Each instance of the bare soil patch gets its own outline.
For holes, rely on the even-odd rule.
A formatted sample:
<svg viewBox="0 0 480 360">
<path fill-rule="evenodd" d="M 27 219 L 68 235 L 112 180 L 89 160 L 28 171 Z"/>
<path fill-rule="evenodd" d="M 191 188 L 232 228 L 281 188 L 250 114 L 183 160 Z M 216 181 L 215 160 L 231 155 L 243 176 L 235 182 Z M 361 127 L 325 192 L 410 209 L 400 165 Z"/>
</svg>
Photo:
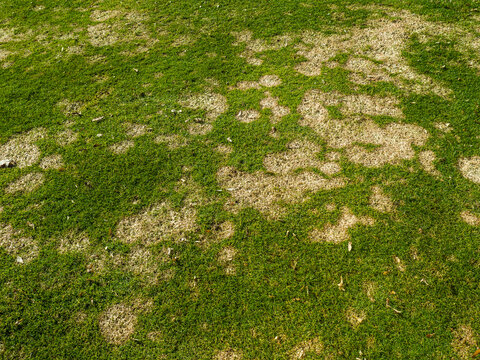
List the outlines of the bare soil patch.
<svg viewBox="0 0 480 360">
<path fill-rule="evenodd" d="M 350 239 L 349 229 L 359 225 L 371 226 L 376 222 L 373 218 L 366 216 L 358 216 L 354 215 L 350 209 L 346 207 L 342 207 L 342 213 L 336 225 L 330 224 L 325 225 L 322 230 L 316 229 L 310 232 L 310 237 L 311 241 L 316 242 L 323 242 L 321 241 L 331 242 L 337 244 L 349 239 Z"/>
</svg>

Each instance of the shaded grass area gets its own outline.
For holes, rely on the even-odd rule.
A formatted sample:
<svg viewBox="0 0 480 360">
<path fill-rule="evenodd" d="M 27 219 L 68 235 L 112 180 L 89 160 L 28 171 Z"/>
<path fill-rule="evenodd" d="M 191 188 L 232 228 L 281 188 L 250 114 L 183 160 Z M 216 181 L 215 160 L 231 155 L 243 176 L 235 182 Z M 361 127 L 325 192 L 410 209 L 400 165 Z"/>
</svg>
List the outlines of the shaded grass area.
<svg viewBox="0 0 480 360">
<path fill-rule="evenodd" d="M 319 76 L 306 76 L 293 69 L 306 59 L 297 53 L 298 38 L 285 48 L 260 52 L 261 66 L 252 66 L 239 56 L 246 44 L 234 46 L 233 31 L 251 30 L 256 40 L 313 29 L 329 35 L 365 25 L 375 14 L 372 1 L 299 2 L 243 1 L 197 1 L 165 2 L 149 1 L 97 2 L 51 0 L 40 3 L 9 1 L 0 4 L 1 49 L 11 52 L 0 71 L 0 144 L 6 144 L 12 135 L 42 126 L 48 135 L 35 143 L 43 155 L 60 154 L 65 164 L 60 170 L 41 170 L 37 164 L 26 168 L 0 169 L 0 221 L 32 237 L 39 245 L 39 255 L 29 264 L 19 264 L 16 255 L 0 249 L 0 355 L 5 358 L 140 359 L 238 359 L 221 353 L 228 350 L 244 359 L 366 358 L 371 359 L 445 359 L 470 357 L 480 344 L 479 229 L 460 220 L 460 212 L 467 209 L 480 214 L 480 187 L 462 176 L 458 169 L 458 159 L 480 155 L 480 75 L 470 63 L 478 54 L 458 50 L 456 42 L 441 36 L 425 41 L 413 34 L 403 54 L 410 67 L 453 91 L 447 99 L 433 94 L 407 93 L 388 81 L 364 85 L 351 83 L 347 69 L 324 66 Z M 425 172 L 414 158 L 379 168 L 367 168 L 341 157 L 342 174 L 350 180 L 344 188 L 307 194 L 303 203 L 285 203 L 286 215 L 275 220 L 248 206 L 233 214 L 223 207 L 233 197 L 218 182 L 216 173 L 226 165 L 250 173 L 265 170 L 265 156 L 285 151 L 294 139 L 307 139 L 321 146 L 320 158 L 332 149 L 311 128 L 299 125 L 300 116 L 295 110 L 310 89 L 347 94 L 361 93 L 371 96 L 397 96 L 404 115 L 403 123 L 420 125 L 431 135 L 425 147 L 434 151 L 441 180 Z M 183 184 L 191 180 L 202 190 L 196 203 L 198 230 L 183 238 L 168 237 L 148 248 L 154 254 L 168 252 L 167 259 L 154 264 L 160 274 L 173 273 L 151 284 L 121 263 L 140 245 L 119 240 L 115 233 L 120 220 L 164 201 L 176 211 L 183 212 L 193 190 Z M 478 35 L 480 10 L 473 1 L 410 1 L 386 1 L 382 4 L 424 15 L 427 19 L 461 25 Z M 99 317 L 114 304 L 126 303 L 140 297 L 154 300 L 152 311 L 139 315 L 134 333 L 121 345 L 109 344 L 101 334 Z M 182 106 L 182 98 L 195 93 L 221 93 L 227 98 L 229 108 L 212 122 L 213 130 L 205 135 L 191 135 L 189 127 L 209 111 Z M 351 227 L 349 241 L 338 244 L 309 241 L 310 230 L 338 222 L 343 207 L 375 219 L 375 225 Z M 122 39 L 112 45 L 92 46 L 87 28 L 98 24 L 89 17 L 94 10 L 120 10 Z M 9 183 L 34 170 L 45 172 L 46 182 L 33 193 L 6 194 L 3 190 Z M 68 231 L 87 233 L 91 243 L 86 251 L 58 252 L 59 242 Z M 377 213 L 370 205 L 371 186 L 381 184 L 396 206 L 392 214 Z M 230 90 L 240 81 L 256 81 L 264 74 L 278 74 L 282 85 L 268 89 Z M 267 90 L 292 112 L 273 125 L 272 111 L 259 105 Z M 154 141 L 156 136 L 173 134 L 183 137 L 187 145 L 174 149 Z M 228 274 L 218 254 L 227 246 L 235 249 L 233 276 Z M 246 108 L 259 110 L 261 117 L 251 124 L 239 123 L 234 115 Z M 125 133 L 125 122 L 148 125 L 149 132 L 136 138 Z M 216 228 L 228 219 L 236 226 L 233 236 L 215 239 Z M 115 155 L 108 148 L 122 140 L 131 140 L 136 145 L 123 154 Z M 322 350 L 304 349 L 301 357 L 295 349 L 304 342 L 319 337 Z M 61 145 L 55 138 L 68 128 L 79 135 L 71 144 Z M 459 340 L 455 331 L 464 325 L 473 330 L 473 340 Z M 93 256 L 105 256 L 105 269 L 88 271 Z M 326 107 L 331 118 L 345 119 L 341 106 Z M 386 125 L 397 121 L 390 116 L 373 116 L 376 123 Z M 437 122 L 449 123 L 453 130 L 445 133 L 434 127 Z M 343 53 L 330 60 L 345 65 L 351 54 Z M 143 21 L 124 20 L 128 14 L 146 14 Z M 231 154 L 223 155 L 214 149 L 221 145 L 230 147 Z M 113 26 L 120 21 L 115 17 L 105 22 Z M 329 203 L 337 204 L 333 212 L 325 209 Z M 79 46 L 79 53 L 69 53 L 70 48 Z M 149 51 L 136 52 L 145 45 Z M 271 136 L 273 126 L 278 137 Z"/>
</svg>

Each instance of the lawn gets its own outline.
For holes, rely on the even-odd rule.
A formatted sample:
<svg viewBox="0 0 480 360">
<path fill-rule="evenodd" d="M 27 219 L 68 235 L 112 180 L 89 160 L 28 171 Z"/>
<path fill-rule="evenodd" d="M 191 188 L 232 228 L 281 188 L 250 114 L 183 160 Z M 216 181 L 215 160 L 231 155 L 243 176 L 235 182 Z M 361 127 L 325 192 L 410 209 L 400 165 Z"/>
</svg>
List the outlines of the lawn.
<svg viewBox="0 0 480 360">
<path fill-rule="evenodd" d="M 283 0 L 201 1 L 111 0 L 5 0 L 0 3 L 0 337 L 0 359 L 210 359 L 215 360 L 306 359 L 480 359 L 480 4 L 475 0 Z"/>
</svg>

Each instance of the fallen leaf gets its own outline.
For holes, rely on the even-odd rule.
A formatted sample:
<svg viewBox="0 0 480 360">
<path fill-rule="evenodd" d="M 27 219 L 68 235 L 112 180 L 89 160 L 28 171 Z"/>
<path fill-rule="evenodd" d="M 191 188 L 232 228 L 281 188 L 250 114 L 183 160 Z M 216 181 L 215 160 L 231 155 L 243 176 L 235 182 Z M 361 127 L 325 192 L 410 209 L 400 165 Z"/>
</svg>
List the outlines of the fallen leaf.
<svg viewBox="0 0 480 360">
<path fill-rule="evenodd" d="M 477 349 L 472 356 L 472 358 L 474 358 L 478 356 L 479 354 L 480 356 L 480 349 Z"/>
</svg>

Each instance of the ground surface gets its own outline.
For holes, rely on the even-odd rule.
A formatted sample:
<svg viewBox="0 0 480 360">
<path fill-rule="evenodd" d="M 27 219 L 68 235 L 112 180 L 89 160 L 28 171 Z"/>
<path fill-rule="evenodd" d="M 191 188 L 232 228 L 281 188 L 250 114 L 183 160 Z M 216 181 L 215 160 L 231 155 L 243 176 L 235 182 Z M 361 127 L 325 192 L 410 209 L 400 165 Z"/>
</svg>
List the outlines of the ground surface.
<svg viewBox="0 0 480 360">
<path fill-rule="evenodd" d="M 359 1 L 153 1 L 8 0 L 0 2 L 0 160 L 14 160 L 18 166 L 0 170 L 0 358 L 11 359 L 471 359 L 480 345 L 480 5 L 472 1 L 421 0 Z"/>
</svg>

